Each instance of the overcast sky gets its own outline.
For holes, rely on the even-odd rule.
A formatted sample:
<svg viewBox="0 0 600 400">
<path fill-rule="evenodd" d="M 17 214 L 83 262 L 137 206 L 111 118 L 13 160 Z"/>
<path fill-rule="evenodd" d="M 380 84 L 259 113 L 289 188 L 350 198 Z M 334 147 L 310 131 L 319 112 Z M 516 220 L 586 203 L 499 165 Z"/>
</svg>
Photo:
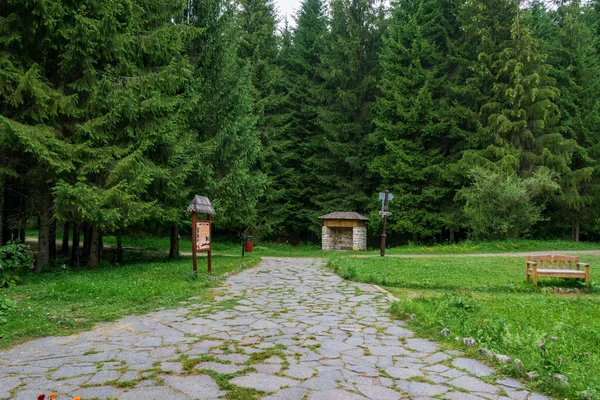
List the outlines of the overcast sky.
<svg viewBox="0 0 600 400">
<path fill-rule="evenodd" d="M 279 16 L 281 19 L 280 26 L 283 26 L 283 20 L 286 15 L 290 26 L 295 26 L 295 24 L 293 16 L 296 15 L 298 9 L 300 8 L 302 0 L 274 0 L 274 4 L 275 4 L 278 10 Z"/>
</svg>

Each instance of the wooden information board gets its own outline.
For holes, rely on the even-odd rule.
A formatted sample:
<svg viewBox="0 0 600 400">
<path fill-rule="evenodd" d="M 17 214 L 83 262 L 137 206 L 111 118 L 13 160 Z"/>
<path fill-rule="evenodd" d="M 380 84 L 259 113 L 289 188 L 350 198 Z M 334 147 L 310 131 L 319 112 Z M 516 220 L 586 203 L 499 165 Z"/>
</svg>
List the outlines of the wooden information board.
<svg viewBox="0 0 600 400">
<path fill-rule="evenodd" d="M 196 251 L 207 251 L 211 249 L 210 242 L 210 221 L 197 221 L 196 226 Z"/>
<path fill-rule="evenodd" d="M 192 221 L 191 227 L 192 241 L 192 247 L 193 269 L 194 275 L 197 276 L 197 251 L 207 251 L 207 260 L 208 274 L 212 273 L 212 260 L 211 237 L 211 215 L 216 214 L 209 199 L 204 196 L 195 195 L 192 201 L 186 211 L 191 213 Z M 197 213 L 203 214 L 207 215 L 207 220 L 197 220 Z"/>
</svg>

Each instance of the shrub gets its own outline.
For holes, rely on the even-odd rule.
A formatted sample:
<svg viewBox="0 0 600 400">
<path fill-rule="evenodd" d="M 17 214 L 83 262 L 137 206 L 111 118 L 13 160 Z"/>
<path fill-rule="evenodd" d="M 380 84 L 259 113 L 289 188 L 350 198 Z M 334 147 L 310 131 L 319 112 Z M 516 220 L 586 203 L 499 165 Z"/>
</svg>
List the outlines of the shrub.
<svg viewBox="0 0 600 400">
<path fill-rule="evenodd" d="M 33 254 L 27 245 L 16 242 L 8 242 L 8 244 L 4 246 L 0 246 L 0 288 L 7 287 L 16 284 L 19 280 L 19 274 L 25 270 L 32 267 L 34 258 Z"/>
<path fill-rule="evenodd" d="M 479 240 L 517 238 L 524 233 L 537 222 L 541 220 L 541 207 L 535 204 L 533 200 L 536 184 L 541 183 L 548 187 L 547 181 L 540 178 L 523 179 L 514 175 L 495 172 L 482 168 L 473 168 L 469 173 L 473 184 L 460 190 L 456 196 L 457 200 L 464 200 L 463 213 L 470 233 L 470 237 Z"/>
<path fill-rule="evenodd" d="M 8 313 L 8 311 L 15 308 L 16 307 L 16 303 L 3 295 L 4 294 L 0 294 L 0 324 L 4 324 L 8 321 L 6 317 Z"/>
</svg>

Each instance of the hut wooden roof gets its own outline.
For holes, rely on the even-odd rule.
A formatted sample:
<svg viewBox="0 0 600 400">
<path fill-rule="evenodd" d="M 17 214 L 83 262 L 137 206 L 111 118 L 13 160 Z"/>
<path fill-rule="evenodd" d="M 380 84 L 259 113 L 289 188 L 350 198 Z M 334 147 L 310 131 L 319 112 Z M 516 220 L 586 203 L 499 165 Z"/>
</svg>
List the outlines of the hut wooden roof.
<svg viewBox="0 0 600 400">
<path fill-rule="evenodd" d="M 187 209 L 187 212 L 193 212 L 213 215 L 215 212 L 210 200 L 204 196 L 195 195 L 193 200 Z"/>
<path fill-rule="evenodd" d="M 367 221 L 370 219 L 356 212 L 333 212 L 328 214 L 320 216 L 319 219 L 324 220 L 352 220 Z"/>
</svg>

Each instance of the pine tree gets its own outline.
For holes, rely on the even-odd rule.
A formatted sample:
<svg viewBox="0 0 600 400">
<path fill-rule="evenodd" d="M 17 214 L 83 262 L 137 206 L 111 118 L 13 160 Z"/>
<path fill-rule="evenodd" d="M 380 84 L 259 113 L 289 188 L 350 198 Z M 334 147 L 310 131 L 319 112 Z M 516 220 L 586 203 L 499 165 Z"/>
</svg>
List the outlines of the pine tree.
<svg viewBox="0 0 600 400">
<path fill-rule="evenodd" d="M 551 195 L 556 192 L 555 182 L 571 172 L 570 164 L 575 142 L 563 138 L 559 123 L 560 113 L 557 103 L 559 92 L 550 74 L 551 69 L 540 43 L 531 33 L 518 2 L 481 0 L 467 4 L 463 17 L 467 39 L 464 43 L 476 43 L 479 36 L 481 40 L 474 50 L 477 57 L 472 58 L 472 74 L 467 81 L 476 100 L 474 106 L 479 107 L 480 125 L 472 150 L 466 151 L 461 162 L 465 172 L 478 165 L 509 176 L 513 174 L 522 178 L 537 178 L 538 186 L 534 194 L 535 199 L 542 207 Z"/>
<path fill-rule="evenodd" d="M 309 134 L 306 151 L 309 155 L 307 162 L 310 182 L 314 187 L 315 193 L 312 199 L 314 212 L 313 219 L 320 213 L 344 210 L 365 211 L 373 194 L 374 184 L 367 167 L 370 149 L 367 143 L 368 134 L 372 131 L 372 111 L 377 91 L 376 84 L 379 72 L 378 61 L 381 39 L 381 14 L 372 0 L 334 0 L 331 4 L 330 32 L 325 37 L 320 75 L 323 82 L 318 88 L 317 129 Z"/>
<path fill-rule="evenodd" d="M 472 107 L 479 112 L 481 124 L 472 145 L 476 149 L 475 153 L 469 152 L 466 159 L 468 163 L 477 162 L 478 158 L 482 163 L 522 175 L 530 174 L 542 164 L 541 151 L 554 143 L 555 151 L 560 151 L 564 144 L 557 125 L 560 114 L 555 102 L 559 94 L 549 73 L 549 67 L 539 42 L 532 36 L 521 15 L 518 2 L 509 0 L 499 1 L 481 0 L 465 5 L 462 17 L 466 33 L 464 45 L 471 48 L 471 73 L 466 83 L 471 87 Z M 554 169 L 564 169 L 565 159 L 555 159 Z"/>
<path fill-rule="evenodd" d="M 305 161 L 310 155 L 306 146 L 308 138 L 319 129 L 317 125 L 317 107 L 316 91 L 322 81 L 318 73 L 321 66 L 321 57 L 326 26 L 326 19 L 322 0 L 304 0 L 296 18 L 296 27 L 291 38 L 289 34 L 284 32 L 282 48 L 278 59 L 284 74 L 286 89 L 286 101 L 289 106 L 289 112 L 286 117 L 287 121 L 278 146 L 278 162 L 281 173 L 273 186 L 278 192 L 278 234 L 295 239 L 316 236 L 309 229 L 315 212 L 311 200 L 314 194 L 314 186 L 309 176 L 309 171 Z"/>
<path fill-rule="evenodd" d="M 598 204 L 596 200 L 598 191 L 598 178 L 593 176 L 597 161 L 589 154 L 599 145 L 596 133 L 600 116 L 600 60 L 597 53 L 598 39 L 593 28 L 585 19 L 585 11 L 591 12 L 590 8 L 582 8 L 578 0 L 570 3 L 561 4 L 556 10 L 546 10 L 542 4 L 535 4 L 530 17 L 539 35 L 544 39 L 545 49 L 549 57 L 548 61 L 552 66 L 551 75 L 556 81 L 556 85 L 561 94 L 556 103 L 561 113 L 560 124 L 566 137 L 576 142 L 569 171 L 560 177 L 561 192 L 554 197 L 549 209 L 549 214 L 553 228 L 560 227 L 564 230 L 571 230 L 572 240 L 579 240 L 579 226 L 593 226 L 593 221 L 598 215 Z"/>
<path fill-rule="evenodd" d="M 377 100 L 376 129 L 369 140 L 382 152 L 371 161 L 370 168 L 382 178 L 382 189 L 389 189 L 395 196 L 390 205 L 393 216 L 388 226 L 391 232 L 410 233 L 416 242 L 419 236 L 431 238 L 437 235 L 445 228 L 453 228 L 447 213 L 453 208 L 454 184 L 447 165 L 455 159 L 454 148 L 457 142 L 457 123 L 451 118 L 452 94 L 449 89 L 453 76 L 453 62 L 452 45 L 458 31 L 455 18 L 456 3 L 424 0 L 419 1 L 402 1 L 394 4 L 381 56 L 382 77 L 379 83 L 380 93 Z"/>
<path fill-rule="evenodd" d="M 248 62 L 252 73 L 252 82 L 255 89 L 255 115 L 259 116 L 257 123 L 257 129 L 265 144 L 271 138 L 277 136 L 278 118 L 278 107 L 281 102 L 281 94 L 278 90 L 279 83 L 278 81 L 281 77 L 277 63 L 278 47 L 278 38 L 276 34 L 276 17 L 273 3 L 269 0 L 245 0 L 241 2 L 240 21 L 242 36 L 238 52 L 240 57 Z"/>
<path fill-rule="evenodd" d="M 53 215 L 53 198 L 50 190 L 56 178 L 73 170 L 74 148 L 64 140 L 63 121 L 74 117 L 78 112 L 76 105 L 77 99 L 68 88 L 61 86 L 61 76 L 60 61 L 57 56 L 61 26 L 55 22 L 65 17 L 65 11 L 57 4 L 48 5 L 44 2 L 34 1 L 24 4 L 19 1 L 9 1 L 2 5 L 0 19 L 0 129 L 0 244 L 12 239 L 24 238 L 26 220 L 31 216 L 38 216 L 40 229 L 36 271 L 39 272 L 51 262 L 53 239 L 51 235 L 51 219 Z"/>
<path fill-rule="evenodd" d="M 259 169 L 267 178 L 265 191 L 258 204 L 257 224 L 261 229 L 254 228 L 253 234 L 260 233 L 263 237 L 286 234 L 285 223 L 289 211 L 286 206 L 288 201 L 284 188 L 284 180 L 288 171 L 282 163 L 283 154 L 287 151 L 286 145 L 290 142 L 285 138 L 291 115 L 291 107 L 288 94 L 289 82 L 283 71 L 283 66 L 279 55 L 280 47 L 284 52 L 288 51 L 291 44 L 291 37 L 288 29 L 279 37 L 276 32 L 277 19 L 273 3 L 269 0 L 250 0 L 241 3 L 241 28 L 243 33 L 239 51 L 240 57 L 249 62 L 252 73 L 252 81 L 255 91 L 255 107 L 254 114 L 258 117 L 256 129 L 261 141 L 261 156 L 259 162 Z M 286 51 L 281 47 L 287 46 Z"/>
<path fill-rule="evenodd" d="M 102 246 L 102 233 L 117 231 L 161 213 L 158 200 L 160 193 L 150 191 L 159 187 L 158 182 L 177 178 L 172 172 L 172 152 L 186 131 L 181 127 L 178 111 L 183 101 L 183 94 L 189 74 L 186 61 L 181 55 L 184 33 L 181 26 L 172 23 L 174 17 L 182 12 L 184 4 L 153 1 L 132 1 L 102 2 L 79 6 L 68 11 L 74 17 L 72 23 L 64 27 L 64 36 L 68 38 L 62 63 L 68 83 L 78 94 L 82 111 L 81 118 L 72 135 L 72 140 L 82 145 L 76 180 L 59 180 L 55 189 L 59 216 L 65 219 L 75 216 L 89 226 L 88 243 L 89 253 L 88 268 L 98 267 Z M 182 183 L 173 181 L 171 187 L 163 186 L 167 190 Z"/>
<path fill-rule="evenodd" d="M 280 48 L 272 73 L 272 91 L 270 95 L 272 111 L 267 114 L 270 128 L 267 135 L 263 135 L 263 153 L 261 163 L 261 168 L 268 177 L 268 184 L 263 197 L 259 203 L 259 212 L 260 234 L 264 237 L 281 237 L 290 236 L 294 231 L 289 217 L 297 211 L 297 205 L 292 202 L 289 193 L 295 191 L 298 181 L 299 172 L 293 167 L 292 162 L 298 156 L 295 138 L 289 133 L 293 130 L 292 119 L 296 110 L 291 98 L 292 83 L 289 70 L 293 48 L 292 41 L 292 33 L 286 20 L 283 29 L 278 38 Z"/>
<path fill-rule="evenodd" d="M 261 154 L 260 140 L 255 129 L 257 118 L 253 113 L 255 109 L 251 67 L 247 61 L 240 58 L 237 38 L 241 32 L 236 24 L 236 8 L 224 1 L 212 0 L 208 1 L 190 1 L 188 13 L 188 24 L 202 31 L 189 44 L 188 50 L 193 68 L 193 78 L 190 89 L 189 109 L 186 116 L 189 129 L 193 132 L 196 144 L 193 148 L 192 168 L 194 172 L 187 183 L 198 193 L 208 196 L 213 202 L 217 214 L 215 221 L 217 226 L 240 230 L 254 223 L 256 219 L 256 205 L 265 185 L 265 176 L 254 167 Z"/>
</svg>

